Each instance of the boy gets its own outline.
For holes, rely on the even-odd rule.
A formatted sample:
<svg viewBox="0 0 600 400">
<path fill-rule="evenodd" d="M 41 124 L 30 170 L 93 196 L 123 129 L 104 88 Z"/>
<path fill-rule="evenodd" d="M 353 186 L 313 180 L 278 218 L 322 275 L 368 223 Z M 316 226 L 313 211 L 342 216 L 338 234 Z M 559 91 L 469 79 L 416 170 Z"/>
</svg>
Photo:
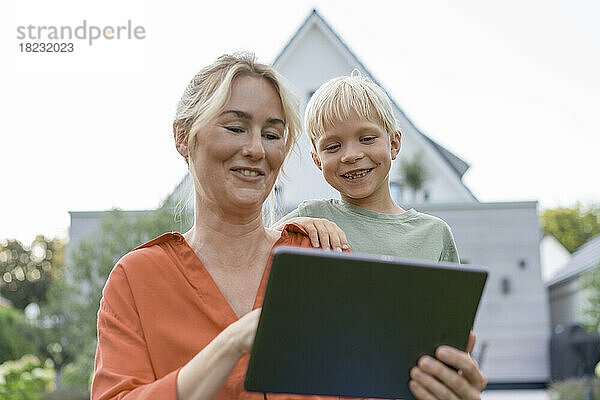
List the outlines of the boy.
<svg viewBox="0 0 600 400">
<path fill-rule="evenodd" d="M 399 154 L 401 139 L 389 100 L 381 88 L 367 78 L 353 73 L 349 76 L 332 79 L 319 88 L 308 103 L 305 114 L 305 128 L 312 145 L 311 155 L 316 166 L 321 170 L 326 181 L 340 193 L 341 200 L 306 200 L 277 223 L 278 227 L 292 219 L 307 230 L 314 247 L 332 248 L 341 251 L 347 239 L 353 251 L 439 261 L 460 262 L 450 227 L 441 219 L 413 210 L 404 210 L 393 201 L 389 191 L 389 174 L 391 163 Z M 486 379 L 469 355 L 457 349 L 439 347 L 434 358 L 426 356 L 420 358 L 417 365 L 411 369 L 409 387 L 418 400 L 443 398 L 464 399 L 480 398 L 480 392 L 486 387 Z M 475 343 L 475 335 L 471 332 L 466 352 L 472 351 Z M 451 369 L 439 362 L 439 360 L 456 368 Z"/>
<path fill-rule="evenodd" d="M 305 128 L 312 145 L 311 157 L 328 183 L 340 193 L 341 199 L 317 200 L 304 201 L 294 210 L 280 220 L 276 226 L 297 217 L 312 217 L 304 221 L 295 219 L 308 230 L 315 247 L 319 247 L 317 231 L 322 247 L 327 248 L 331 239 L 331 248 L 337 249 L 341 247 L 334 228 L 316 222 L 311 218 L 322 218 L 334 222 L 344 232 L 353 251 L 439 261 L 460 262 L 451 231 L 447 224 L 438 218 L 412 210 L 404 210 L 393 201 L 389 189 L 389 174 L 391 163 L 398 155 L 401 143 L 401 133 L 396 127 L 396 122 L 389 99 L 380 87 L 366 77 L 354 74 L 335 78 L 322 85 L 314 94 L 307 105 L 305 116 Z"/>
</svg>

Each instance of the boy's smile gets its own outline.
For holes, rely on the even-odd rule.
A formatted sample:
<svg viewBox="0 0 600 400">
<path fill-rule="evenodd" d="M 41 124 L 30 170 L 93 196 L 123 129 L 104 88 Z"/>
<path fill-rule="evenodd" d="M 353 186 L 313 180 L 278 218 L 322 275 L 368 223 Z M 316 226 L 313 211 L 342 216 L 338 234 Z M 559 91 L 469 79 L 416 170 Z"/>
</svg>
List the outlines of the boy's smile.
<svg viewBox="0 0 600 400">
<path fill-rule="evenodd" d="M 316 142 L 317 154 L 313 154 L 313 159 L 318 168 L 322 170 L 325 180 L 333 187 L 340 192 L 342 199 L 358 206 L 371 209 L 387 209 L 387 202 L 391 200 L 388 187 L 388 176 L 392 160 L 396 158 L 400 145 L 400 137 L 397 132 L 393 141 L 383 128 L 377 124 L 362 118 L 353 112 L 347 119 L 338 122 L 333 126 L 326 129 L 324 134 Z"/>
<path fill-rule="evenodd" d="M 366 169 L 357 169 L 346 172 L 340 175 L 344 178 L 350 180 L 360 179 L 360 178 L 364 177 L 374 169 L 375 168 L 370 168 Z"/>
</svg>

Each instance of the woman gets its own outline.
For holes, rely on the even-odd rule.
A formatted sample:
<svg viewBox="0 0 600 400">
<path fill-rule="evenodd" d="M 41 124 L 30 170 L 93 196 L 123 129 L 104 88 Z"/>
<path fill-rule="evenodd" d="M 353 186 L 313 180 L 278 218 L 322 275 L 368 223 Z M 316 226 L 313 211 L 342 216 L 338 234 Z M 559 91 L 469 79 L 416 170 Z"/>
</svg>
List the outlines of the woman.
<svg viewBox="0 0 600 400">
<path fill-rule="evenodd" d="M 262 222 L 261 206 L 272 189 L 280 169 L 300 130 L 297 103 L 272 68 L 256 63 L 250 55 L 221 56 L 214 64 L 200 71 L 189 84 L 178 106 L 174 127 L 176 147 L 187 162 L 195 187 L 195 207 L 194 226 L 186 234 L 169 233 L 152 240 L 124 256 L 113 269 L 104 289 L 98 316 L 98 342 L 91 399 L 261 399 L 264 395 L 243 391 L 243 379 L 260 312 L 272 248 L 280 244 L 309 246 L 311 241 L 300 226 L 291 226 L 281 232 L 265 228 Z M 484 382 L 461 372 L 462 376 L 445 367 L 437 373 L 421 371 L 421 386 L 438 388 L 442 372 L 456 381 L 442 386 L 454 390 L 458 382 L 474 393 Z M 471 371 L 474 364 L 467 364 L 466 354 L 451 348 L 454 357 L 464 357 L 455 367 Z M 296 399 L 305 397 L 289 395 L 268 395 L 268 398 Z"/>
</svg>

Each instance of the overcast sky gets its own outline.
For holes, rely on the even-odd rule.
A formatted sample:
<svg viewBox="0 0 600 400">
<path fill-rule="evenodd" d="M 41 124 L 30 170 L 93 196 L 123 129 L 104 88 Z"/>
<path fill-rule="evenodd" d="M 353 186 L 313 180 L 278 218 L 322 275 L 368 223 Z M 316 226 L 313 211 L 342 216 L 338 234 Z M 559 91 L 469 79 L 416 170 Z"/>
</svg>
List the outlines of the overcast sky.
<svg viewBox="0 0 600 400">
<path fill-rule="evenodd" d="M 600 202 L 600 119 L 600 2 L 576 0 L 484 1 L 312 1 L 203 2 L 83 1 L 11 0 L 0 3 L 0 109 L 0 238 L 16 238 L 27 243 L 37 234 L 67 238 L 70 210 L 153 209 L 168 195 L 187 172 L 172 143 L 171 126 L 176 102 L 194 73 L 221 54 L 238 50 L 253 50 L 260 60 L 271 63 L 314 6 L 387 90 L 418 128 L 472 165 L 463 179 L 480 201 L 538 200 L 541 207 Z M 91 45 L 75 39 L 73 53 L 21 53 L 17 26 L 81 26 L 84 18 L 89 25 L 101 27 L 127 25 L 128 20 L 144 29 L 144 39 L 97 40 Z"/>
</svg>

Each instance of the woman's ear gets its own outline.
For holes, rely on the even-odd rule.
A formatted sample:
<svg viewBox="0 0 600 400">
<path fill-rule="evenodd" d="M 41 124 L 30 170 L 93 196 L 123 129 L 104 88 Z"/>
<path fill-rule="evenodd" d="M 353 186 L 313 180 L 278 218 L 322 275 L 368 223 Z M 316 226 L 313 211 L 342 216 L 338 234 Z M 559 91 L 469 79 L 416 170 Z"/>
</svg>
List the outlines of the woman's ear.
<svg viewBox="0 0 600 400">
<path fill-rule="evenodd" d="M 311 156 L 315 165 L 320 169 L 318 170 L 322 170 L 321 162 L 317 154 L 313 151 L 311 151 Z"/>
<path fill-rule="evenodd" d="M 187 135 L 184 135 L 179 128 L 180 126 L 176 120 L 173 124 L 173 133 L 177 150 L 188 162 L 189 153 L 187 143 Z"/>
<path fill-rule="evenodd" d="M 392 160 L 395 160 L 401 148 L 401 134 L 400 130 L 396 130 L 392 139 L 391 140 L 391 156 Z"/>
</svg>

